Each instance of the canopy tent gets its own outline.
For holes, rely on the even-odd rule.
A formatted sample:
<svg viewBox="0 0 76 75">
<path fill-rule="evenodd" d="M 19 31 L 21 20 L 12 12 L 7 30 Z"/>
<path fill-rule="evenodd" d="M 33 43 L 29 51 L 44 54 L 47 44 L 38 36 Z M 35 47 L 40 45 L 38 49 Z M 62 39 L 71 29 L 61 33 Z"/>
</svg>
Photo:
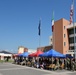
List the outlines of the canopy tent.
<svg viewBox="0 0 76 75">
<path fill-rule="evenodd" d="M 28 57 L 29 53 L 28 52 L 24 52 L 24 53 L 18 55 L 18 56 L 23 57 Z"/>
<path fill-rule="evenodd" d="M 17 53 L 19 54 L 15 54 L 12 56 L 16 57 L 22 53 Z"/>
<path fill-rule="evenodd" d="M 29 57 L 34 57 L 34 56 L 36 52 L 34 53 L 29 54 Z"/>
<path fill-rule="evenodd" d="M 58 52 L 53 49 L 50 50 L 44 53 L 39 55 L 41 57 L 64 57 L 66 56 Z"/>
<path fill-rule="evenodd" d="M 74 57 L 68 54 L 66 54 L 66 58 L 69 57 L 67 58 L 72 58 Z"/>
<path fill-rule="evenodd" d="M 37 57 L 41 54 L 42 54 L 44 53 L 40 50 L 38 50 L 35 54 L 34 56 Z"/>
<path fill-rule="evenodd" d="M 38 51 L 29 55 L 31 57 L 38 57 L 40 53 L 41 54 L 42 54 L 44 53 L 40 50 L 36 50 Z"/>
</svg>

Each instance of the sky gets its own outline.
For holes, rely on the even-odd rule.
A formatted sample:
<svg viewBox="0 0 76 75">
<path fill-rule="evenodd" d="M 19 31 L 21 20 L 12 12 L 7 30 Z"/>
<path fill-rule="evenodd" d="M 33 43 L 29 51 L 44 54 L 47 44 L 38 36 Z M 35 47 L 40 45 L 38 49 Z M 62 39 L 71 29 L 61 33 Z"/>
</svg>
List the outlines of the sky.
<svg viewBox="0 0 76 75">
<path fill-rule="evenodd" d="M 41 39 L 40 46 L 48 46 L 49 44 L 49 36 L 53 35 L 52 34 L 51 24 L 52 14 L 54 10 L 54 20 L 56 21 L 62 18 L 64 18 L 68 20 L 70 20 L 70 9 L 72 2 L 72 0 L 0 0 L 0 50 L 7 50 L 11 52 L 11 51 L 13 52 L 17 52 L 19 46 L 23 46 L 31 49 L 37 49 L 38 46 L 39 48 L 39 38 L 40 38 L 38 34 L 38 28 L 40 18 L 41 20 Z M 74 12 L 76 12 L 76 5 L 74 7 Z M 74 4 L 76 4 L 76 1 L 76 0 L 73 1 L 75 1 Z M 76 20 L 76 19 L 74 20 L 75 22 Z"/>
</svg>

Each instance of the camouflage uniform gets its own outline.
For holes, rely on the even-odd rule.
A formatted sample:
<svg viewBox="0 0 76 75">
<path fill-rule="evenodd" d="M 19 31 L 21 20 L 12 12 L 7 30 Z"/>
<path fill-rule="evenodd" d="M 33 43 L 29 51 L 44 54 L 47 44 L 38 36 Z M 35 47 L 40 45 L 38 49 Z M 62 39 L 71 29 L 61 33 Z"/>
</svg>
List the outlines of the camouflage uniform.
<svg viewBox="0 0 76 75">
<path fill-rule="evenodd" d="M 76 70 L 76 61 L 75 63 L 75 72 Z"/>
<path fill-rule="evenodd" d="M 54 69 L 54 70 L 59 69 L 60 64 L 59 63 L 59 59 L 57 59 L 55 68 Z"/>
<path fill-rule="evenodd" d="M 67 69 L 67 60 L 65 58 L 64 68 Z"/>
<path fill-rule="evenodd" d="M 70 69 L 70 60 L 71 59 L 67 58 L 67 68 Z"/>
<path fill-rule="evenodd" d="M 71 63 L 71 67 L 74 72 L 75 69 L 75 62 L 73 60 Z"/>
</svg>

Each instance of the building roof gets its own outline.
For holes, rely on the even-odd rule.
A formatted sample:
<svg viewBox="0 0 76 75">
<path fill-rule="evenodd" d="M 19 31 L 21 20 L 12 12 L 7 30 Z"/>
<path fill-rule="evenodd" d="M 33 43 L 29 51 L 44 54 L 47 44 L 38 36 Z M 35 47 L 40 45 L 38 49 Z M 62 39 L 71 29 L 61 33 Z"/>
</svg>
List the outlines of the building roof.
<svg viewBox="0 0 76 75">
<path fill-rule="evenodd" d="M 9 54 L 13 54 L 13 53 L 3 50 L 4 51 L 0 51 L 0 53 Z"/>
<path fill-rule="evenodd" d="M 68 21 L 68 22 L 70 21 L 64 18 L 61 18 L 61 19 L 54 21 L 57 22 L 63 20 Z"/>
</svg>

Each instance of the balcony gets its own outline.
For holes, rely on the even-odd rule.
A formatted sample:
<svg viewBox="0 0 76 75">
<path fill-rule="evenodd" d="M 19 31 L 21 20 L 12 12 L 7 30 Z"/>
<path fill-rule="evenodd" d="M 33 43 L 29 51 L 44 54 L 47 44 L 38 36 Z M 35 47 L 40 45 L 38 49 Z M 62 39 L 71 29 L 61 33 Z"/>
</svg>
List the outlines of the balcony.
<svg viewBox="0 0 76 75">
<path fill-rule="evenodd" d="M 74 50 L 69 50 L 66 52 L 74 52 Z"/>
<path fill-rule="evenodd" d="M 70 45 L 70 46 L 74 46 L 74 43 L 73 43 L 71 44 Z M 75 45 L 76 47 L 76 42 Z"/>
<path fill-rule="evenodd" d="M 75 26 L 76 28 L 76 23 L 66 26 L 66 29 L 70 29 L 74 27 Z"/>
<path fill-rule="evenodd" d="M 73 37 L 74 37 L 74 34 L 72 34 L 68 36 L 70 37 L 68 38 Z M 76 32 L 75 35 L 76 37 Z"/>
<path fill-rule="evenodd" d="M 74 55 L 74 50 L 68 50 L 66 54 L 69 54 Z"/>
</svg>

